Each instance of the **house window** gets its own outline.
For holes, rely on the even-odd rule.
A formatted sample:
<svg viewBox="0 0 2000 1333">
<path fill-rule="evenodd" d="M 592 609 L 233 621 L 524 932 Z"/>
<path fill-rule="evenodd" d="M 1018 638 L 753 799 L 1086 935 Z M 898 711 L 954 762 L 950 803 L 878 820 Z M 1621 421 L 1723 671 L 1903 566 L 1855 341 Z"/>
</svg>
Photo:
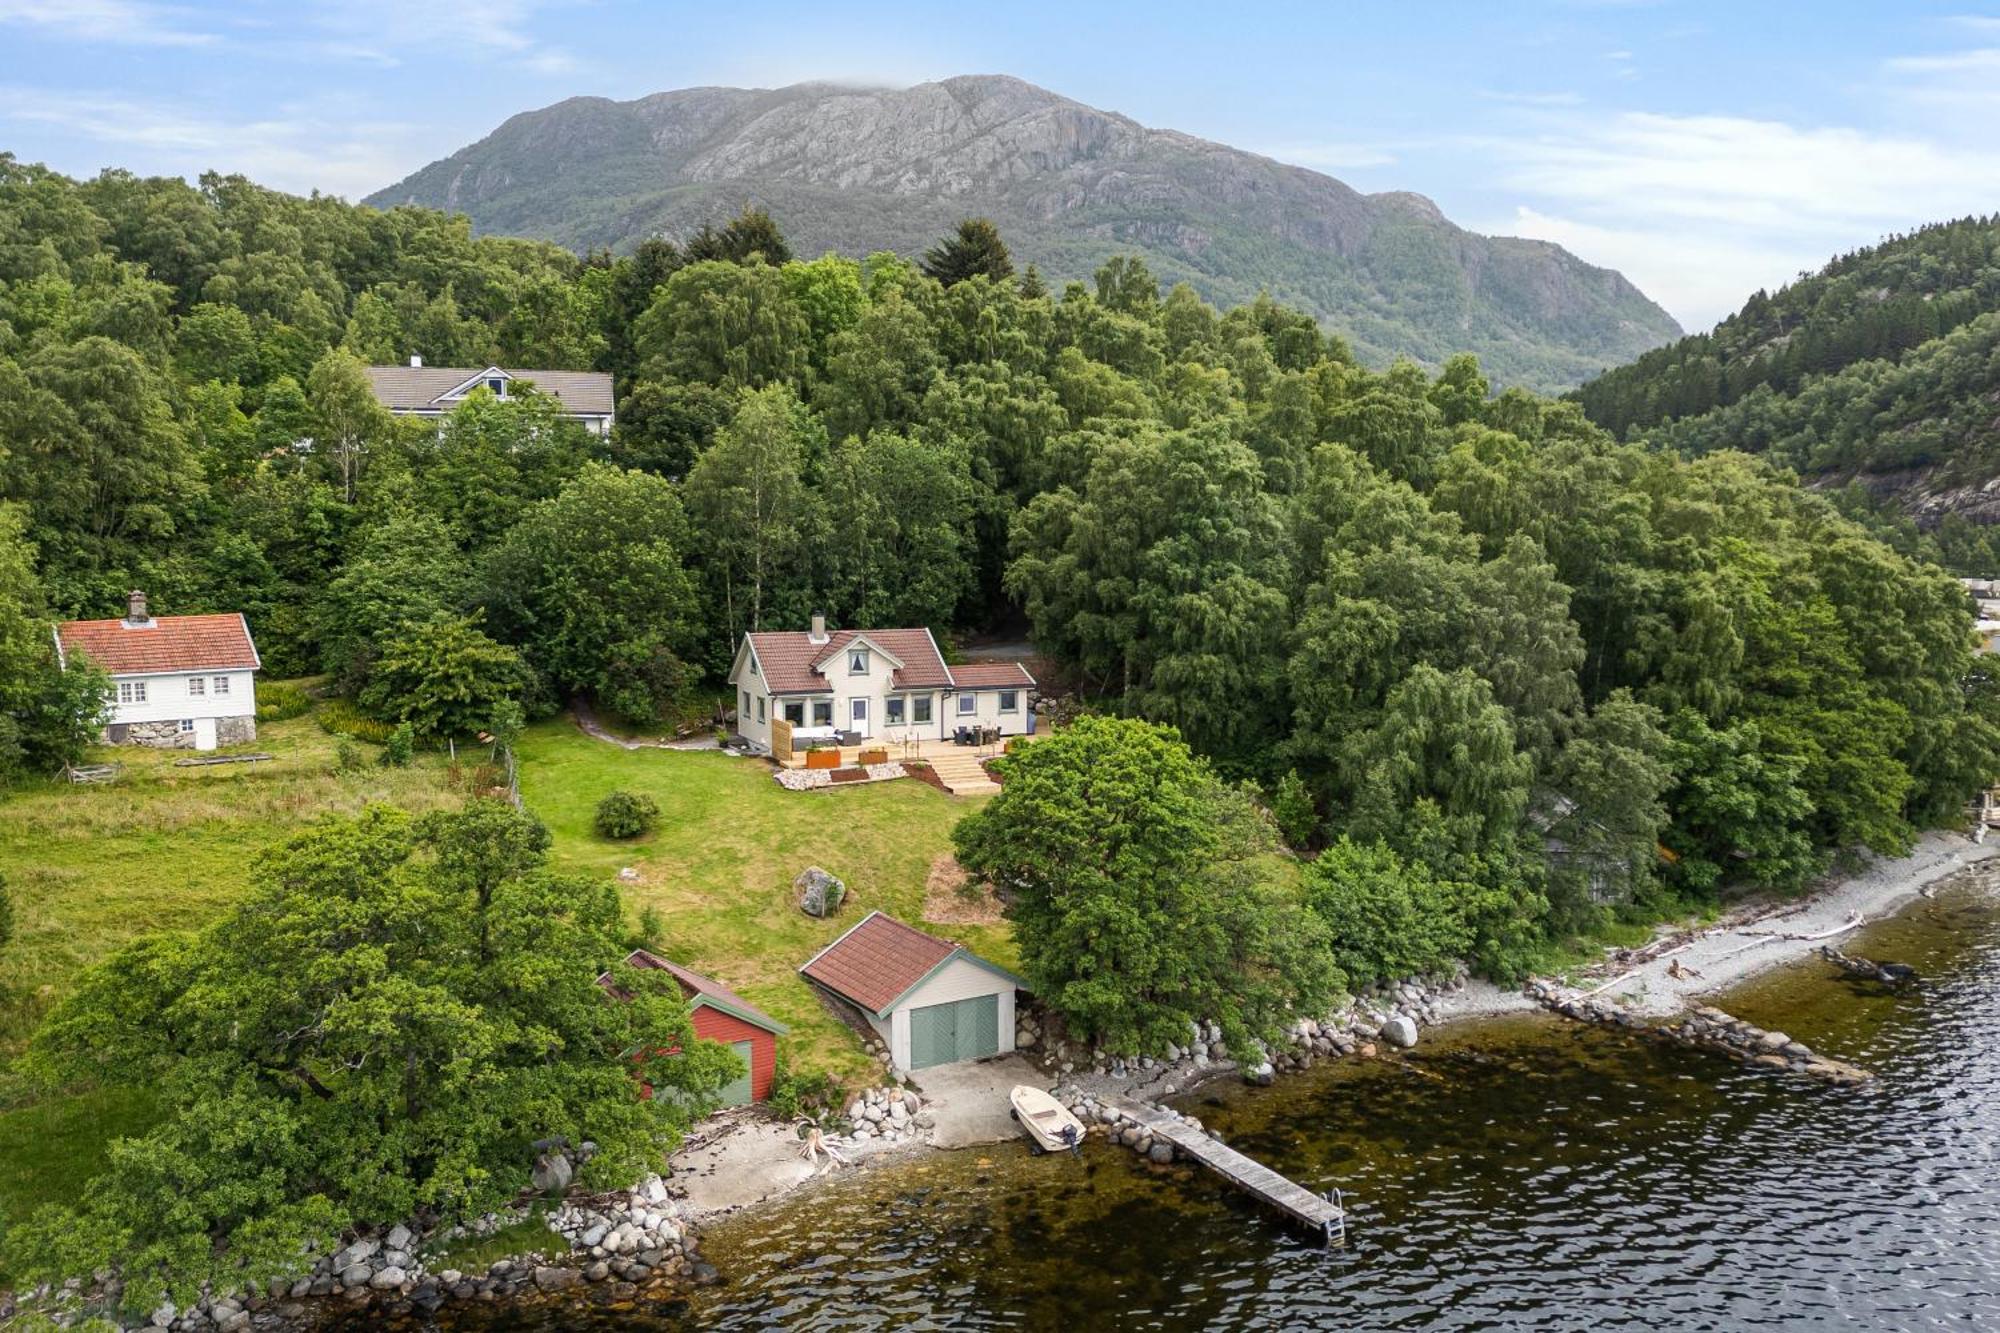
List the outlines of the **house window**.
<svg viewBox="0 0 2000 1333">
<path fill-rule="evenodd" d="M 199 677 L 192 677 L 187 680 L 187 693 L 189 697 L 194 698 L 204 697 L 206 690 L 206 679 Z"/>
<path fill-rule="evenodd" d="M 506 382 L 504 378 L 495 377 L 487 379 L 487 387 L 494 395 L 504 397 L 506 393 Z"/>
<path fill-rule="evenodd" d="M 977 693 L 961 693 L 958 697 L 958 706 L 957 710 L 960 715 L 974 715 L 977 710 Z"/>
<path fill-rule="evenodd" d="M 932 697 L 928 695 L 922 695 L 911 698 L 912 720 L 917 723 L 928 723 L 932 721 Z"/>
<path fill-rule="evenodd" d="M 195 728 L 195 723 L 193 719 L 181 719 L 179 722 L 179 731 L 184 734 L 193 732 Z"/>
<path fill-rule="evenodd" d="M 830 701 L 814 701 L 813 706 L 813 725 L 818 726 L 831 726 L 833 719 L 833 705 Z"/>
<path fill-rule="evenodd" d="M 850 675 L 867 675 L 869 670 L 868 654 L 865 650 L 850 653 L 849 664 Z"/>
<path fill-rule="evenodd" d="M 904 724 L 906 700 L 902 697 L 888 697 L 886 701 L 886 709 L 885 719 L 888 725 L 899 725 Z"/>
<path fill-rule="evenodd" d="M 761 696 L 756 699 L 756 716 L 759 724 L 765 723 L 766 718 L 766 699 Z"/>
<path fill-rule="evenodd" d="M 783 704 L 783 715 L 786 721 L 794 725 L 803 725 L 805 716 L 805 705 L 801 702 L 788 702 Z"/>
<path fill-rule="evenodd" d="M 230 694 L 230 678 L 226 676 L 215 676 L 213 680 L 212 694 L 216 696 L 224 696 Z"/>
<path fill-rule="evenodd" d="M 1004 713 L 1010 713 L 1018 711 L 1019 703 L 1018 690 L 1006 690 L 999 693 L 999 710 Z"/>
<path fill-rule="evenodd" d="M 750 715 L 751 705 L 750 697 L 746 691 L 741 691 L 741 700 L 739 708 L 739 717 L 747 719 Z"/>
<path fill-rule="evenodd" d="M 147 683 L 143 681 L 128 681 L 119 683 L 117 687 L 119 704 L 143 703 L 147 701 Z"/>
</svg>

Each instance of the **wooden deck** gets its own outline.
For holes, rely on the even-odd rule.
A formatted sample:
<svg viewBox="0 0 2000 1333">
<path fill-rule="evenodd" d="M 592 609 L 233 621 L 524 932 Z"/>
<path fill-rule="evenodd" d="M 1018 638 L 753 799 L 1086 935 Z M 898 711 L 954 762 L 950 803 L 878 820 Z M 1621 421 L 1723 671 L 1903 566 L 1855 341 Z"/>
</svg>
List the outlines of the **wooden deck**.
<svg viewBox="0 0 2000 1333">
<path fill-rule="evenodd" d="M 1207 1135 L 1196 1127 L 1157 1106 L 1125 1097 L 1112 1098 L 1109 1104 L 1144 1127 L 1156 1138 L 1162 1138 L 1227 1182 L 1303 1226 L 1320 1234 L 1329 1244 L 1344 1238 L 1344 1212 L 1338 1204 L 1310 1191 Z"/>
</svg>

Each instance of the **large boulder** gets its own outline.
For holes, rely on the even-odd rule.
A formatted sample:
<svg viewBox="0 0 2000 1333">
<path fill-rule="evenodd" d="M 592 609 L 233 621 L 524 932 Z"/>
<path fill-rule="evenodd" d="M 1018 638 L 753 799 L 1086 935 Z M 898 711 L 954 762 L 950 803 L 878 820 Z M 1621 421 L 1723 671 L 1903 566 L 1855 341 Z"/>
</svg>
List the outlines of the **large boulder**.
<svg viewBox="0 0 2000 1333">
<path fill-rule="evenodd" d="M 537 1158 L 531 1176 L 531 1182 L 535 1189 L 545 1194 L 560 1195 L 567 1190 L 573 1177 L 573 1169 L 568 1157 L 560 1152 L 546 1152 Z"/>
<path fill-rule="evenodd" d="M 845 897 L 846 887 L 840 879 L 819 866 L 810 866 L 795 879 L 794 886 L 797 892 L 800 909 L 809 916 L 823 918 L 835 914 Z"/>
<path fill-rule="evenodd" d="M 1418 1039 L 1418 1029 L 1415 1021 L 1406 1015 L 1398 1014 L 1389 1018 L 1381 1025 L 1380 1036 L 1393 1046 L 1406 1049 L 1414 1046 Z"/>
</svg>

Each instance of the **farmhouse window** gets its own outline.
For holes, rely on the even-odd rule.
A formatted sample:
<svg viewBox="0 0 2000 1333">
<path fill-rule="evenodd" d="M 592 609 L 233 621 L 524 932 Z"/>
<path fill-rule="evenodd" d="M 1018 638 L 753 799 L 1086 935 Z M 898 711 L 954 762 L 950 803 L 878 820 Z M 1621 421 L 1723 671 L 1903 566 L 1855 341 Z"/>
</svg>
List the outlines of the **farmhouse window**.
<svg viewBox="0 0 2000 1333">
<path fill-rule="evenodd" d="M 921 695 L 912 697 L 911 704 L 913 721 L 917 723 L 929 723 L 932 719 L 932 697 L 928 695 Z"/>
<path fill-rule="evenodd" d="M 226 676 L 215 676 L 213 680 L 213 686 L 212 693 L 216 696 L 222 696 L 230 694 L 230 678 Z"/>
<path fill-rule="evenodd" d="M 760 724 L 766 721 L 766 699 L 760 696 L 756 700 L 756 714 L 757 720 Z"/>
<path fill-rule="evenodd" d="M 963 693 L 958 696 L 958 714 L 963 715 L 974 715 L 977 710 L 977 693 Z"/>
<path fill-rule="evenodd" d="M 195 728 L 195 724 L 193 719 L 181 719 L 179 722 L 179 731 L 182 733 L 191 733 Z"/>
<path fill-rule="evenodd" d="M 833 705 L 830 701 L 815 701 L 813 705 L 813 725 L 818 726 L 831 726 L 833 719 Z"/>
<path fill-rule="evenodd" d="M 900 725 L 904 723 L 906 703 L 905 699 L 900 696 L 886 698 L 886 722 L 890 725 Z"/>
<path fill-rule="evenodd" d="M 865 675 L 869 672 L 868 653 L 863 650 L 850 653 L 850 675 Z"/>
<path fill-rule="evenodd" d="M 118 687 L 118 701 L 122 704 L 143 703 L 147 701 L 147 684 L 143 680 L 134 682 L 119 682 Z"/>
<path fill-rule="evenodd" d="M 788 702 L 783 705 L 783 715 L 786 721 L 794 725 L 803 725 L 805 716 L 805 705 L 801 702 Z"/>
<path fill-rule="evenodd" d="M 204 678 L 198 677 L 190 677 L 187 682 L 187 693 L 189 697 L 203 697 L 206 691 L 206 682 Z"/>
<path fill-rule="evenodd" d="M 1018 690 L 1007 690 L 999 692 L 999 710 L 1004 713 L 1011 713 L 1017 711 L 1019 706 Z"/>
</svg>

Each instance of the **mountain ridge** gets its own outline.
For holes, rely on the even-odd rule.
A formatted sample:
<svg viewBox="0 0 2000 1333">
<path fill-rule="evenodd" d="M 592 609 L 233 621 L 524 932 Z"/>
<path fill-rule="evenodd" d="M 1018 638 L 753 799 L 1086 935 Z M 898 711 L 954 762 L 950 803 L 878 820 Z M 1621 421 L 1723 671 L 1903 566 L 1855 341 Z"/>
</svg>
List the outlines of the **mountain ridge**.
<svg viewBox="0 0 2000 1333">
<path fill-rule="evenodd" d="M 1364 194 L 1328 175 L 1077 102 L 1007 75 L 971 75 L 894 90 L 814 81 L 771 90 L 706 86 L 666 91 L 627 101 L 580 96 L 510 117 L 484 138 L 368 197 L 372 205 L 414 203 L 468 213 L 478 231 L 547 238 L 579 250 L 628 248 L 649 234 L 682 235 L 751 203 L 770 209 L 800 253 L 921 250 L 967 215 L 991 216 L 1023 265 L 1035 262 L 1051 281 L 1086 278 L 1111 253 L 1139 253 L 1165 282 L 1185 280 L 1218 304 L 1252 299 L 1260 290 L 1310 311 L 1376 363 L 1404 354 L 1434 365 L 1456 351 L 1475 351 L 1499 379 L 1539 388 L 1566 387 L 1678 335 L 1674 320 L 1617 272 L 1589 265 L 1549 242 L 1474 234 L 1451 223 L 1432 200 L 1403 190 Z"/>
</svg>

